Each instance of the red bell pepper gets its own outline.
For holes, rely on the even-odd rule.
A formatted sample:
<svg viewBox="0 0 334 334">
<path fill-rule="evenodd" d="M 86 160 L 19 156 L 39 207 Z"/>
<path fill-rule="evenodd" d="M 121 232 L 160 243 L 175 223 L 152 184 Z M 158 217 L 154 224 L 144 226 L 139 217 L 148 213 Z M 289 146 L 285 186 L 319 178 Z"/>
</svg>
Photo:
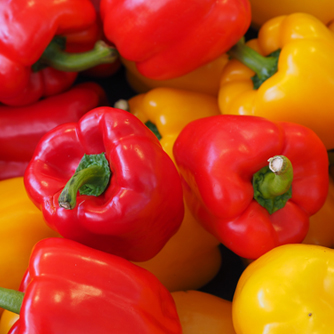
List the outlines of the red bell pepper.
<svg viewBox="0 0 334 334">
<path fill-rule="evenodd" d="M 112 62 L 116 57 L 115 49 L 108 47 L 105 43 L 94 40 L 95 45 L 94 49 L 79 54 L 67 53 L 63 49 L 71 49 L 71 43 L 79 44 L 86 47 L 90 47 L 96 32 L 96 14 L 93 4 L 88 0 L 65 0 L 56 2 L 52 0 L 35 0 L 29 3 L 25 0 L 3 1 L 0 7 L 0 103 L 15 106 L 31 104 L 44 96 L 48 96 L 62 92 L 71 86 L 76 78 L 77 72 L 94 66 L 102 62 Z"/>
<path fill-rule="evenodd" d="M 181 76 L 216 58 L 228 50 L 242 37 L 249 27 L 251 19 L 250 5 L 248 0 L 228 0 L 224 1 L 206 0 L 181 1 L 177 0 L 154 1 L 136 0 L 132 1 L 110 0 L 101 0 L 100 7 L 101 17 L 104 24 L 104 31 L 106 36 L 116 47 L 120 55 L 129 60 L 135 62 L 139 72 L 150 79 L 165 80 Z"/>
<path fill-rule="evenodd" d="M 109 107 L 101 107 L 92 110 L 83 116 L 78 123 L 69 123 L 62 125 L 47 133 L 37 145 L 34 155 L 27 168 L 24 177 L 25 184 L 28 194 L 37 207 L 41 209 L 45 219 L 49 226 L 65 237 L 98 249 L 121 256 L 134 261 L 145 261 L 155 256 L 178 229 L 183 219 L 184 212 L 182 186 L 178 172 L 172 160 L 162 148 L 158 139 L 138 118 L 126 111 Z"/>
<path fill-rule="evenodd" d="M 252 116 L 219 115 L 191 122 L 181 132 L 175 143 L 173 152 L 183 180 L 185 196 L 191 210 L 207 230 L 217 237 L 225 246 L 244 258 L 255 259 L 276 246 L 288 243 L 299 243 L 305 238 L 309 225 L 309 217 L 317 212 L 325 202 L 329 185 L 327 152 L 323 143 L 312 130 L 298 124 L 283 122 L 272 122 L 264 118 Z M 278 171 L 269 169 L 283 162 Z M 282 157 L 269 162 L 269 167 L 267 160 L 278 155 Z"/>
<path fill-rule="evenodd" d="M 59 238 L 49 238 L 41 241 L 36 244 L 32 252 L 28 270 L 22 282 L 23 292 L 6 289 L 0 289 L 0 306 L 20 314 L 19 318 L 10 330 L 10 334 L 45 333 L 79 334 L 88 333 L 108 334 L 112 333 L 165 334 L 182 334 L 182 329 L 174 301 L 171 295 L 154 275 L 122 258 L 96 250 L 70 240 Z"/>
<path fill-rule="evenodd" d="M 0 105 L 0 180 L 24 175 L 24 171 L 33 155 L 35 148 L 42 136 L 56 126 L 68 122 L 77 122 L 85 113 L 98 106 L 108 105 L 105 92 L 98 84 L 92 82 L 79 84 L 67 91 L 63 93 L 43 99 L 31 105 L 19 107 L 3 106 Z"/>
</svg>

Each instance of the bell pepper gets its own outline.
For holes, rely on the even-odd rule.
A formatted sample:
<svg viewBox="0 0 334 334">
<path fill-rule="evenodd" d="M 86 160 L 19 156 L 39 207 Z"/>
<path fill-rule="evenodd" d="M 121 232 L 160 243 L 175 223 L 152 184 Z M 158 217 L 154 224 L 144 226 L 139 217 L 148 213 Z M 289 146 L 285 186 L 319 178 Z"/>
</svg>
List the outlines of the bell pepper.
<svg viewBox="0 0 334 334">
<path fill-rule="evenodd" d="M 108 40 L 114 44 L 122 57 L 128 60 L 136 62 L 137 69 L 143 75 L 154 80 L 165 80 L 175 78 L 190 72 L 216 58 L 225 52 L 241 38 L 249 27 L 251 18 L 250 5 L 248 0 L 204 1 L 195 0 L 190 2 L 171 0 L 161 2 L 143 1 L 133 1 L 129 2 L 110 0 L 101 0 L 100 7 L 101 16 L 104 26 L 104 32 Z"/>
<path fill-rule="evenodd" d="M 134 62 L 121 58 L 121 60 L 126 69 L 126 79 L 132 89 L 139 93 L 145 93 L 154 88 L 161 87 L 166 87 L 180 89 L 209 94 L 214 96 L 218 96 L 221 75 L 224 67 L 228 61 L 228 55 L 225 53 L 208 63 L 205 64 L 186 74 L 179 77 L 167 80 L 154 80 L 146 77 L 139 73 Z"/>
<path fill-rule="evenodd" d="M 2 313 L 0 320 L 0 334 L 8 334 L 8 333 L 15 323 L 19 318 L 19 315 L 13 312 L 6 310 L 5 309 Z"/>
<path fill-rule="evenodd" d="M 41 100 L 33 104 L 27 106 L 15 107 L 0 105 L 0 180 L 14 177 L 23 176 L 26 168 L 33 155 L 34 150 L 42 136 L 47 132 L 56 126 L 68 122 L 77 122 L 85 113 L 98 106 L 107 105 L 108 103 L 105 92 L 97 83 L 89 82 L 76 85 L 67 91 Z"/>
<path fill-rule="evenodd" d="M 57 94 L 68 89 L 73 83 L 77 76 L 77 72 L 105 62 L 113 62 L 117 55 L 116 50 L 102 42 L 94 40 L 94 48 L 84 53 L 76 54 L 69 52 L 72 44 L 88 47 L 91 43 L 96 31 L 96 14 L 93 4 L 88 0 L 66 0 L 57 2 L 50 0 L 36 0 L 28 6 L 26 0 L 18 0 L 14 1 L 7 1 L 1 6 L 0 21 L 0 100 L 3 104 L 15 106 L 26 105 L 37 101 L 42 97 Z"/>
<path fill-rule="evenodd" d="M 320 0 L 316 2 L 314 1 L 296 0 L 292 1 L 286 0 L 271 0 L 269 6 L 267 1 L 261 0 L 250 0 L 251 5 L 252 19 L 252 26 L 258 29 L 266 22 L 271 19 L 278 16 L 283 15 L 287 15 L 295 13 L 307 13 L 313 15 L 326 24 L 333 20 L 334 16 L 334 4 L 332 0 Z"/>
<path fill-rule="evenodd" d="M 58 236 L 60 235 L 47 226 L 44 221 L 41 213 L 30 200 L 26 193 L 22 177 L 7 179 L 0 182 L 0 242 L 1 246 L 0 261 L 0 286 L 11 289 L 17 289 L 28 265 L 30 253 L 35 243 L 44 238 Z"/>
<path fill-rule="evenodd" d="M 233 59 L 224 67 L 218 98 L 221 112 L 225 114 L 233 114 L 252 115 L 264 117 L 274 121 L 285 121 L 301 124 L 314 130 L 328 149 L 334 148 L 334 139 L 332 127 L 334 120 L 334 114 L 330 111 L 334 109 L 334 101 L 332 97 L 334 90 L 334 34 L 327 26 L 311 15 L 302 13 L 296 13 L 286 16 L 280 16 L 268 21 L 261 28 L 258 34 L 258 38 L 250 41 L 248 46 L 240 42 L 228 52 Z"/>
<path fill-rule="evenodd" d="M 170 239 L 159 253 L 150 260 L 136 264 L 150 271 L 171 291 L 197 289 L 205 285 L 215 277 L 220 268 L 222 260 L 218 246 L 220 242 L 203 228 L 190 213 L 189 208 L 185 204 L 185 214 L 179 230 Z M 184 126 L 192 120 L 220 114 L 217 101 L 213 96 L 172 88 L 165 88 L 161 87 L 153 89 L 146 93 L 137 95 L 128 100 L 128 110 L 143 122 L 150 126 L 159 136 L 162 147 L 173 161 L 172 147 L 176 138 Z"/>
<path fill-rule="evenodd" d="M 270 251 L 249 265 L 241 275 L 236 288 L 232 304 L 232 314 L 234 327 L 237 334 L 294 333 L 309 333 L 326 334 L 334 332 L 333 313 L 334 258 L 334 251 L 326 247 L 316 245 L 294 244 L 280 246 Z"/>
<path fill-rule="evenodd" d="M 193 121 L 183 128 L 174 145 L 174 157 L 182 177 L 187 204 L 196 218 L 202 223 L 205 228 L 215 236 L 228 248 L 240 256 L 249 259 L 257 258 L 278 245 L 302 242 L 307 233 L 309 225 L 309 217 L 317 212 L 325 202 L 328 189 L 328 156 L 325 146 L 313 131 L 299 124 L 284 122 L 273 122 L 261 117 L 234 115 L 220 115 Z"/>
<path fill-rule="evenodd" d="M 334 181 L 330 176 L 329 184 L 329 188 L 326 200 L 324 204 L 319 211 L 310 217 L 310 225 L 309 230 L 304 240 L 303 239 L 303 243 L 308 244 L 312 244 L 334 248 Z"/>
<path fill-rule="evenodd" d="M 145 261 L 157 254 L 172 235 L 176 233 L 183 219 L 184 211 L 182 188 L 178 172 L 173 162 L 164 151 L 155 135 L 137 118 L 124 110 L 108 107 L 99 107 L 88 112 L 76 123 L 65 123 L 50 131 L 41 139 L 25 172 L 24 179 L 28 194 L 37 207 L 42 211 L 47 224 L 65 238 L 73 239 L 86 245 L 136 261 Z"/>
<path fill-rule="evenodd" d="M 173 298 L 154 275 L 122 258 L 93 249 L 71 240 L 60 238 L 48 238 L 37 243 L 32 252 L 26 277 L 24 277 L 24 292 L 0 288 L 1 306 L 21 315 L 9 332 L 14 334 L 27 333 L 94 333 L 106 334 L 114 333 L 177 334 L 182 333 L 180 322 Z"/>
<path fill-rule="evenodd" d="M 182 326 L 183 334 L 200 334 L 204 333 L 217 334 L 235 334 L 232 321 L 232 304 L 231 302 L 208 293 L 194 290 L 188 291 L 177 291 L 172 293 L 172 296 L 175 302 L 180 321 Z"/>
</svg>

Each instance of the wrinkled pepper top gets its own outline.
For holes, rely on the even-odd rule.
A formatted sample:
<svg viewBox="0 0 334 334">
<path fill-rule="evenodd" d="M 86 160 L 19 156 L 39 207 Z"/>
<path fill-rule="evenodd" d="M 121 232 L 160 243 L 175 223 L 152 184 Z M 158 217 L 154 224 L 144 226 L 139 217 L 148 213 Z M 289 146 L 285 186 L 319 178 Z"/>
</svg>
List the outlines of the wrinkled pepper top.
<svg viewBox="0 0 334 334">
<path fill-rule="evenodd" d="M 168 240 L 178 229 L 183 219 L 184 211 L 183 196 L 180 178 L 174 163 L 162 148 L 158 139 L 138 118 L 126 111 L 109 107 L 99 107 L 87 113 L 76 123 L 68 123 L 61 125 L 50 131 L 41 139 L 27 168 L 24 177 L 26 189 L 31 199 L 43 212 L 46 222 L 63 236 L 83 243 L 89 246 L 127 258 L 134 261 L 145 261 L 157 254 Z M 111 173 L 110 178 L 101 194 L 95 196 L 88 194 L 77 193 L 75 208 L 67 209 L 61 206 L 60 199 L 66 184 L 71 184 L 71 179 L 84 155 L 94 155 L 105 156 L 108 167 L 104 168 Z"/>
<path fill-rule="evenodd" d="M 302 242 L 308 230 L 310 216 L 317 212 L 325 202 L 328 190 L 328 156 L 325 146 L 312 130 L 298 124 L 283 122 L 272 122 L 265 118 L 253 116 L 227 115 L 219 115 L 193 121 L 186 125 L 176 140 L 173 150 L 175 159 L 183 180 L 185 198 L 189 207 L 196 218 L 227 247 L 240 256 L 247 258 L 255 259 L 274 247 L 285 243 Z M 264 198 L 265 193 L 258 186 L 262 180 L 268 177 L 279 178 L 272 172 L 262 173 L 263 168 L 268 168 L 268 159 L 277 156 L 284 156 L 290 160 L 293 171 L 292 181 L 282 193 L 268 198 L 269 203 L 256 196 L 260 193 Z M 273 185 L 277 185 L 276 180 Z"/>
</svg>

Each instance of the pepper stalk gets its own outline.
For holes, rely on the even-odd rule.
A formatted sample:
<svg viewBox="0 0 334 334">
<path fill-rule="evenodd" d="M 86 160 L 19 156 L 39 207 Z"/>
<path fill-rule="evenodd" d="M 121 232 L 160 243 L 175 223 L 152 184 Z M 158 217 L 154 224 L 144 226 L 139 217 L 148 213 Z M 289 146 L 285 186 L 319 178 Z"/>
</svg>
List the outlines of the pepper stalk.
<svg viewBox="0 0 334 334">
<path fill-rule="evenodd" d="M 93 155 L 84 155 L 79 164 L 74 174 L 67 183 L 61 193 L 58 199 L 59 206 L 65 209 L 70 210 L 76 206 L 76 198 L 78 190 L 82 195 L 99 196 L 104 192 L 109 184 L 111 173 L 109 165 L 104 153 Z"/>
<path fill-rule="evenodd" d="M 286 203 L 292 196 L 292 191 L 291 187 L 293 179 L 293 168 L 290 160 L 286 156 L 278 155 L 268 159 L 269 164 L 256 173 L 255 173 L 253 177 L 254 199 L 271 214 L 284 207 Z"/>
<path fill-rule="evenodd" d="M 278 59 L 280 54 L 280 50 L 278 50 L 265 57 L 260 54 L 249 46 L 245 44 L 244 38 L 243 38 L 227 52 L 229 56 L 236 59 L 241 62 L 252 70 L 256 73 L 252 78 L 254 89 L 258 89 L 263 82 L 268 79 L 277 72 L 278 64 Z"/>
<path fill-rule="evenodd" d="M 64 72 L 78 72 L 83 71 L 101 64 L 112 63 L 118 58 L 118 51 L 113 47 L 109 46 L 102 40 L 96 42 L 93 49 L 85 52 L 75 53 L 71 53 L 64 51 L 66 46 L 66 38 L 61 36 L 55 36 L 49 44 L 38 61 L 32 66 L 32 70 L 36 72 L 48 66 Z"/>
<path fill-rule="evenodd" d="M 21 313 L 20 312 L 20 311 L 24 296 L 23 292 L 11 289 L 0 287 L 0 307 L 7 310 L 17 314 Z"/>
</svg>

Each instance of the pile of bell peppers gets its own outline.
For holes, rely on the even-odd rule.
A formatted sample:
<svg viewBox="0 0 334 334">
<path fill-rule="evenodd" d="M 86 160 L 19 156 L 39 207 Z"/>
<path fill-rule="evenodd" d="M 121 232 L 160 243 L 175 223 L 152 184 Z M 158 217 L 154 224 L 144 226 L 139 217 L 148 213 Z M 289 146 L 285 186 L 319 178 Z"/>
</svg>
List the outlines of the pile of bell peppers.
<svg viewBox="0 0 334 334">
<path fill-rule="evenodd" d="M 0 334 L 70 333 L 217 334 L 331 333 L 334 328 L 332 317 L 334 289 L 334 131 L 334 13 L 331 1 L 319 1 L 316 6 L 308 2 L 265 2 L 260 0 L 190 1 L 52 0 L 0 0 L 0 225 L 1 235 L 0 278 Z"/>
</svg>

